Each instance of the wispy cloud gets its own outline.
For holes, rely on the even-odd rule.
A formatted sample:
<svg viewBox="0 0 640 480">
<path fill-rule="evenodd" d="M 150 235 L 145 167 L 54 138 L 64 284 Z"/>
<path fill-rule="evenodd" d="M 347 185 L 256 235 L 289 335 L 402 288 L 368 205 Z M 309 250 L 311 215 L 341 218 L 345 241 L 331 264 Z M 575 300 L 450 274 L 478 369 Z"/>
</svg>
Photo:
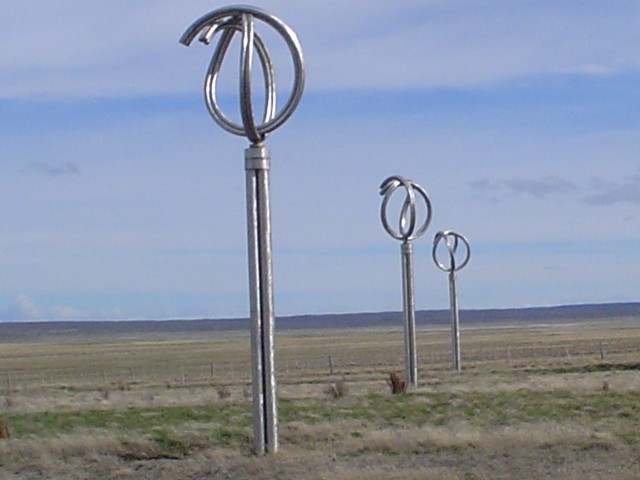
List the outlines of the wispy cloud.
<svg viewBox="0 0 640 480">
<path fill-rule="evenodd" d="M 33 168 L 42 173 L 53 176 L 66 175 L 75 175 L 80 173 L 80 170 L 77 164 L 70 162 L 66 162 L 68 163 L 56 164 L 38 163 L 33 165 Z"/>
<path fill-rule="evenodd" d="M 490 194 L 520 194 L 529 195 L 541 199 L 556 195 L 565 195 L 577 192 L 579 189 L 573 182 L 554 176 L 546 176 L 538 178 L 521 178 L 515 177 L 499 180 L 480 179 L 469 183 L 469 187 L 477 193 L 485 195 Z"/>
<path fill-rule="evenodd" d="M 538 198 L 544 198 L 553 195 L 562 195 L 571 193 L 579 190 L 573 183 L 567 180 L 553 176 L 547 176 L 536 179 L 514 178 L 503 180 L 504 187 L 514 193 L 528 194 Z"/>
<path fill-rule="evenodd" d="M 588 185 L 580 185 L 568 179 L 550 175 L 537 178 L 516 177 L 494 180 L 484 178 L 469 182 L 468 185 L 475 194 L 492 200 L 507 195 L 527 195 L 540 199 L 562 195 L 573 195 L 583 202 L 592 205 L 612 205 L 622 203 L 640 204 L 640 168 L 636 172 L 620 180 L 601 178 L 593 178 Z"/>
<path fill-rule="evenodd" d="M 619 203 L 629 203 L 640 204 L 640 168 L 633 175 L 621 181 L 596 179 L 593 180 L 590 189 L 593 192 L 583 197 L 587 203 L 595 205 L 611 205 Z"/>
</svg>

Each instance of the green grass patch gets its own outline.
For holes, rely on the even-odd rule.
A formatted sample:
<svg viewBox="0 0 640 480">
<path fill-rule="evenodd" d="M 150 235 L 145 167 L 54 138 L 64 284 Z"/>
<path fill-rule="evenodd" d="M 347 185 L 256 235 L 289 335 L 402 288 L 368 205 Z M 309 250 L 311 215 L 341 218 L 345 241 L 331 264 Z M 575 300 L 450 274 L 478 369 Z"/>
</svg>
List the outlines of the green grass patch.
<svg viewBox="0 0 640 480">
<path fill-rule="evenodd" d="M 560 421 L 599 422 L 609 419 L 619 421 L 621 417 L 635 425 L 640 421 L 640 397 L 636 394 L 607 391 L 588 393 L 575 393 L 564 390 L 549 392 L 522 390 L 521 391 L 490 393 L 478 392 L 449 394 L 443 393 L 419 393 L 400 396 L 369 395 L 365 397 L 350 397 L 333 400 L 315 399 L 281 402 L 281 420 L 285 422 L 296 421 L 314 424 L 342 419 L 359 421 L 366 425 L 381 427 L 394 426 L 446 425 L 454 422 L 463 421 L 481 427 L 513 425 L 543 421 Z"/>
<path fill-rule="evenodd" d="M 131 408 L 124 410 L 92 410 L 69 412 L 47 412 L 9 416 L 8 420 L 11 426 L 13 437 L 18 438 L 31 436 L 44 437 L 72 432 L 85 429 L 104 429 L 115 430 L 119 432 L 138 432 L 152 435 L 158 428 L 175 427 L 181 427 L 186 424 L 200 424 L 239 428 L 251 426 L 251 414 L 249 405 L 226 403 L 222 405 L 184 406 L 176 406 L 153 408 Z"/>
<path fill-rule="evenodd" d="M 441 426 L 463 422 L 483 428 L 551 421 L 565 422 L 572 421 L 587 425 L 619 425 L 611 433 L 629 445 L 640 445 L 640 433 L 636 427 L 640 422 L 640 396 L 635 392 L 622 392 L 599 390 L 589 392 L 517 390 L 497 393 L 475 392 L 422 392 L 403 395 L 380 395 L 352 396 L 335 399 L 324 398 L 290 399 L 279 401 L 279 419 L 280 423 L 301 422 L 309 425 L 329 424 L 343 420 L 355 420 L 363 429 L 400 428 L 427 425 Z M 176 452 L 184 452 L 199 443 L 228 446 L 246 445 L 251 441 L 252 420 L 251 405 L 247 403 L 225 403 L 220 405 L 178 406 L 147 408 L 131 408 L 124 410 L 93 410 L 70 412 L 48 412 L 7 416 L 13 438 L 37 437 L 41 438 L 91 429 L 100 429 L 125 433 L 133 432 L 151 438 L 163 448 Z M 335 431 L 338 436 L 355 436 L 351 430 Z M 185 435 L 195 437 L 185 441 Z"/>
</svg>

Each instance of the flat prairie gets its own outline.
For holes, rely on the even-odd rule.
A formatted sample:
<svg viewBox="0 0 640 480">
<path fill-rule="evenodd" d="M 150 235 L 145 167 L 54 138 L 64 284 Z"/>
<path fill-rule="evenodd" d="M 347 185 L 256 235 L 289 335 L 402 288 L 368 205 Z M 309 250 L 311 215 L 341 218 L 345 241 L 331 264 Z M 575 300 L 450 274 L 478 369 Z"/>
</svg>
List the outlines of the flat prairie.
<svg viewBox="0 0 640 480">
<path fill-rule="evenodd" d="M 616 318 L 599 321 L 555 324 L 477 324 L 462 330 L 462 372 L 452 372 L 449 329 L 441 327 L 420 328 L 418 334 L 420 386 L 393 396 L 387 382 L 390 372 L 403 373 L 403 337 L 401 327 L 278 331 L 276 343 L 280 445 L 279 453 L 259 458 L 253 454 L 250 378 L 250 351 L 248 331 L 192 332 L 43 336 L 33 340 L 0 343 L 0 478 L 5 479 L 317 479 L 600 479 L 640 479 L 640 321 L 636 318 Z"/>
</svg>

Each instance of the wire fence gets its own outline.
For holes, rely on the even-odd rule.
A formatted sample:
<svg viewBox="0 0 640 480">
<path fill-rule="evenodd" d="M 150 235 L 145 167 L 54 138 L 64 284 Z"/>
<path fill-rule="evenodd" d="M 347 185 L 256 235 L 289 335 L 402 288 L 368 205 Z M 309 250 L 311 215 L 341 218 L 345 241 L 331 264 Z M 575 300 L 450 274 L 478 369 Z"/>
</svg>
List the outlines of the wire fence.
<svg viewBox="0 0 640 480">
<path fill-rule="evenodd" d="M 100 385 L 135 384 L 156 384 L 169 386 L 230 383 L 237 384 L 250 383 L 250 359 L 217 359 L 205 363 L 199 358 L 191 361 L 167 360 L 163 361 L 125 364 L 93 363 L 89 361 L 72 366 L 57 367 L 53 365 L 21 366 L 0 369 L 0 387 L 8 390 L 38 386 L 56 386 L 64 388 L 79 388 Z M 504 345 L 500 347 L 462 344 L 462 369 L 499 368 L 547 367 L 554 365 L 575 366 L 640 362 L 640 337 L 614 340 L 581 340 L 539 345 L 524 344 Z M 295 383 L 319 381 L 334 376 L 349 375 L 353 378 L 359 376 L 387 374 L 391 371 L 403 372 L 403 352 L 397 348 L 383 348 L 378 351 L 351 352 L 347 349 L 334 350 L 329 353 L 310 355 L 301 350 L 291 354 L 277 355 L 276 374 L 280 383 Z M 452 368 L 452 355 L 445 345 L 438 345 L 433 348 L 426 346 L 419 348 L 419 368 L 422 373 Z"/>
</svg>

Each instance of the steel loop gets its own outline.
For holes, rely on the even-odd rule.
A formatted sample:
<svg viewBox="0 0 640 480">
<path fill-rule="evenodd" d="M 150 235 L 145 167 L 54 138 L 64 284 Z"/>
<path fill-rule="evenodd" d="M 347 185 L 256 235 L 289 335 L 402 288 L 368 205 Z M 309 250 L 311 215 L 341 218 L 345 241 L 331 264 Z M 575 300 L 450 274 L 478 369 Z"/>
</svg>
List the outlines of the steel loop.
<svg viewBox="0 0 640 480">
<path fill-rule="evenodd" d="M 412 181 L 400 176 L 390 176 L 380 185 L 380 193 L 383 197 L 380 214 L 382 225 L 389 235 L 396 239 L 408 242 L 421 236 L 427 229 L 431 221 L 432 213 L 431 201 L 425 189 L 419 185 Z M 401 186 L 404 187 L 406 196 L 401 209 L 398 226 L 398 231 L 390 226 L 387 214 L 388 204 L 394 192 Z M 420 227 L 416 229 L 417 218 L 416 207 L 416 191 L 425 204 L 426 217 Z"/>
<path fill-rule="evenodd" d="M 300 45 L 295 32 L 276 17 L 258 8 L 246 6 L 232 6 L 215 10 L 199 18 L 187 29 L 179 41 L 188 46 L 199 33 L 201 42 L 209 44 L 217 33 L 221 34 L 211 59 L 204 82 L 204 95 L 207 108 L 213 120 L 225 130 L 234 134 L 247 137 L 253 144 L 261 144 L 269 133 L 281 126 L 291 115 L 296 108 L 302 96 L 305 80 L 304 62 Z M 281 110 L 276 111 L 276 88 L 271 58 L 262 38 L 255 31 L 254 19 L 262 21 L 275 29 L 285 41 L 292 55 L 294 74 L 292 92 Z M 242 34 L 240 58 L 239 81 L 240 107 L 242 124 L 231 121 L 220 109 L 217 99 L 217 83 L 221 66 L 233 37 L 237 32 Z M 255 49 L 263 72 L 265 95 L 265 104 L 260 122 L 256 122 L 253 110 L 251 84 L 253 53 Z"/>
<path fill-rule="evenodd" d="M 446 272 L 455 272 L 465 267 L 469 261 L 471 252 L 469 242 L 465 237 L 454 231 L 446 230 L 448 231 L 440 231 L 435 235 L 433 244 L 432 257 L 437 267 Z M 446 265 L 438 260 L 437 254 L 438 246 L 443 241 L 444 241 L 449 254 L 449 266 Z M 456 264 L 456 254 L 461 243 L 465 246 L 465 258 L 460 264 Z"/>
</svg>

